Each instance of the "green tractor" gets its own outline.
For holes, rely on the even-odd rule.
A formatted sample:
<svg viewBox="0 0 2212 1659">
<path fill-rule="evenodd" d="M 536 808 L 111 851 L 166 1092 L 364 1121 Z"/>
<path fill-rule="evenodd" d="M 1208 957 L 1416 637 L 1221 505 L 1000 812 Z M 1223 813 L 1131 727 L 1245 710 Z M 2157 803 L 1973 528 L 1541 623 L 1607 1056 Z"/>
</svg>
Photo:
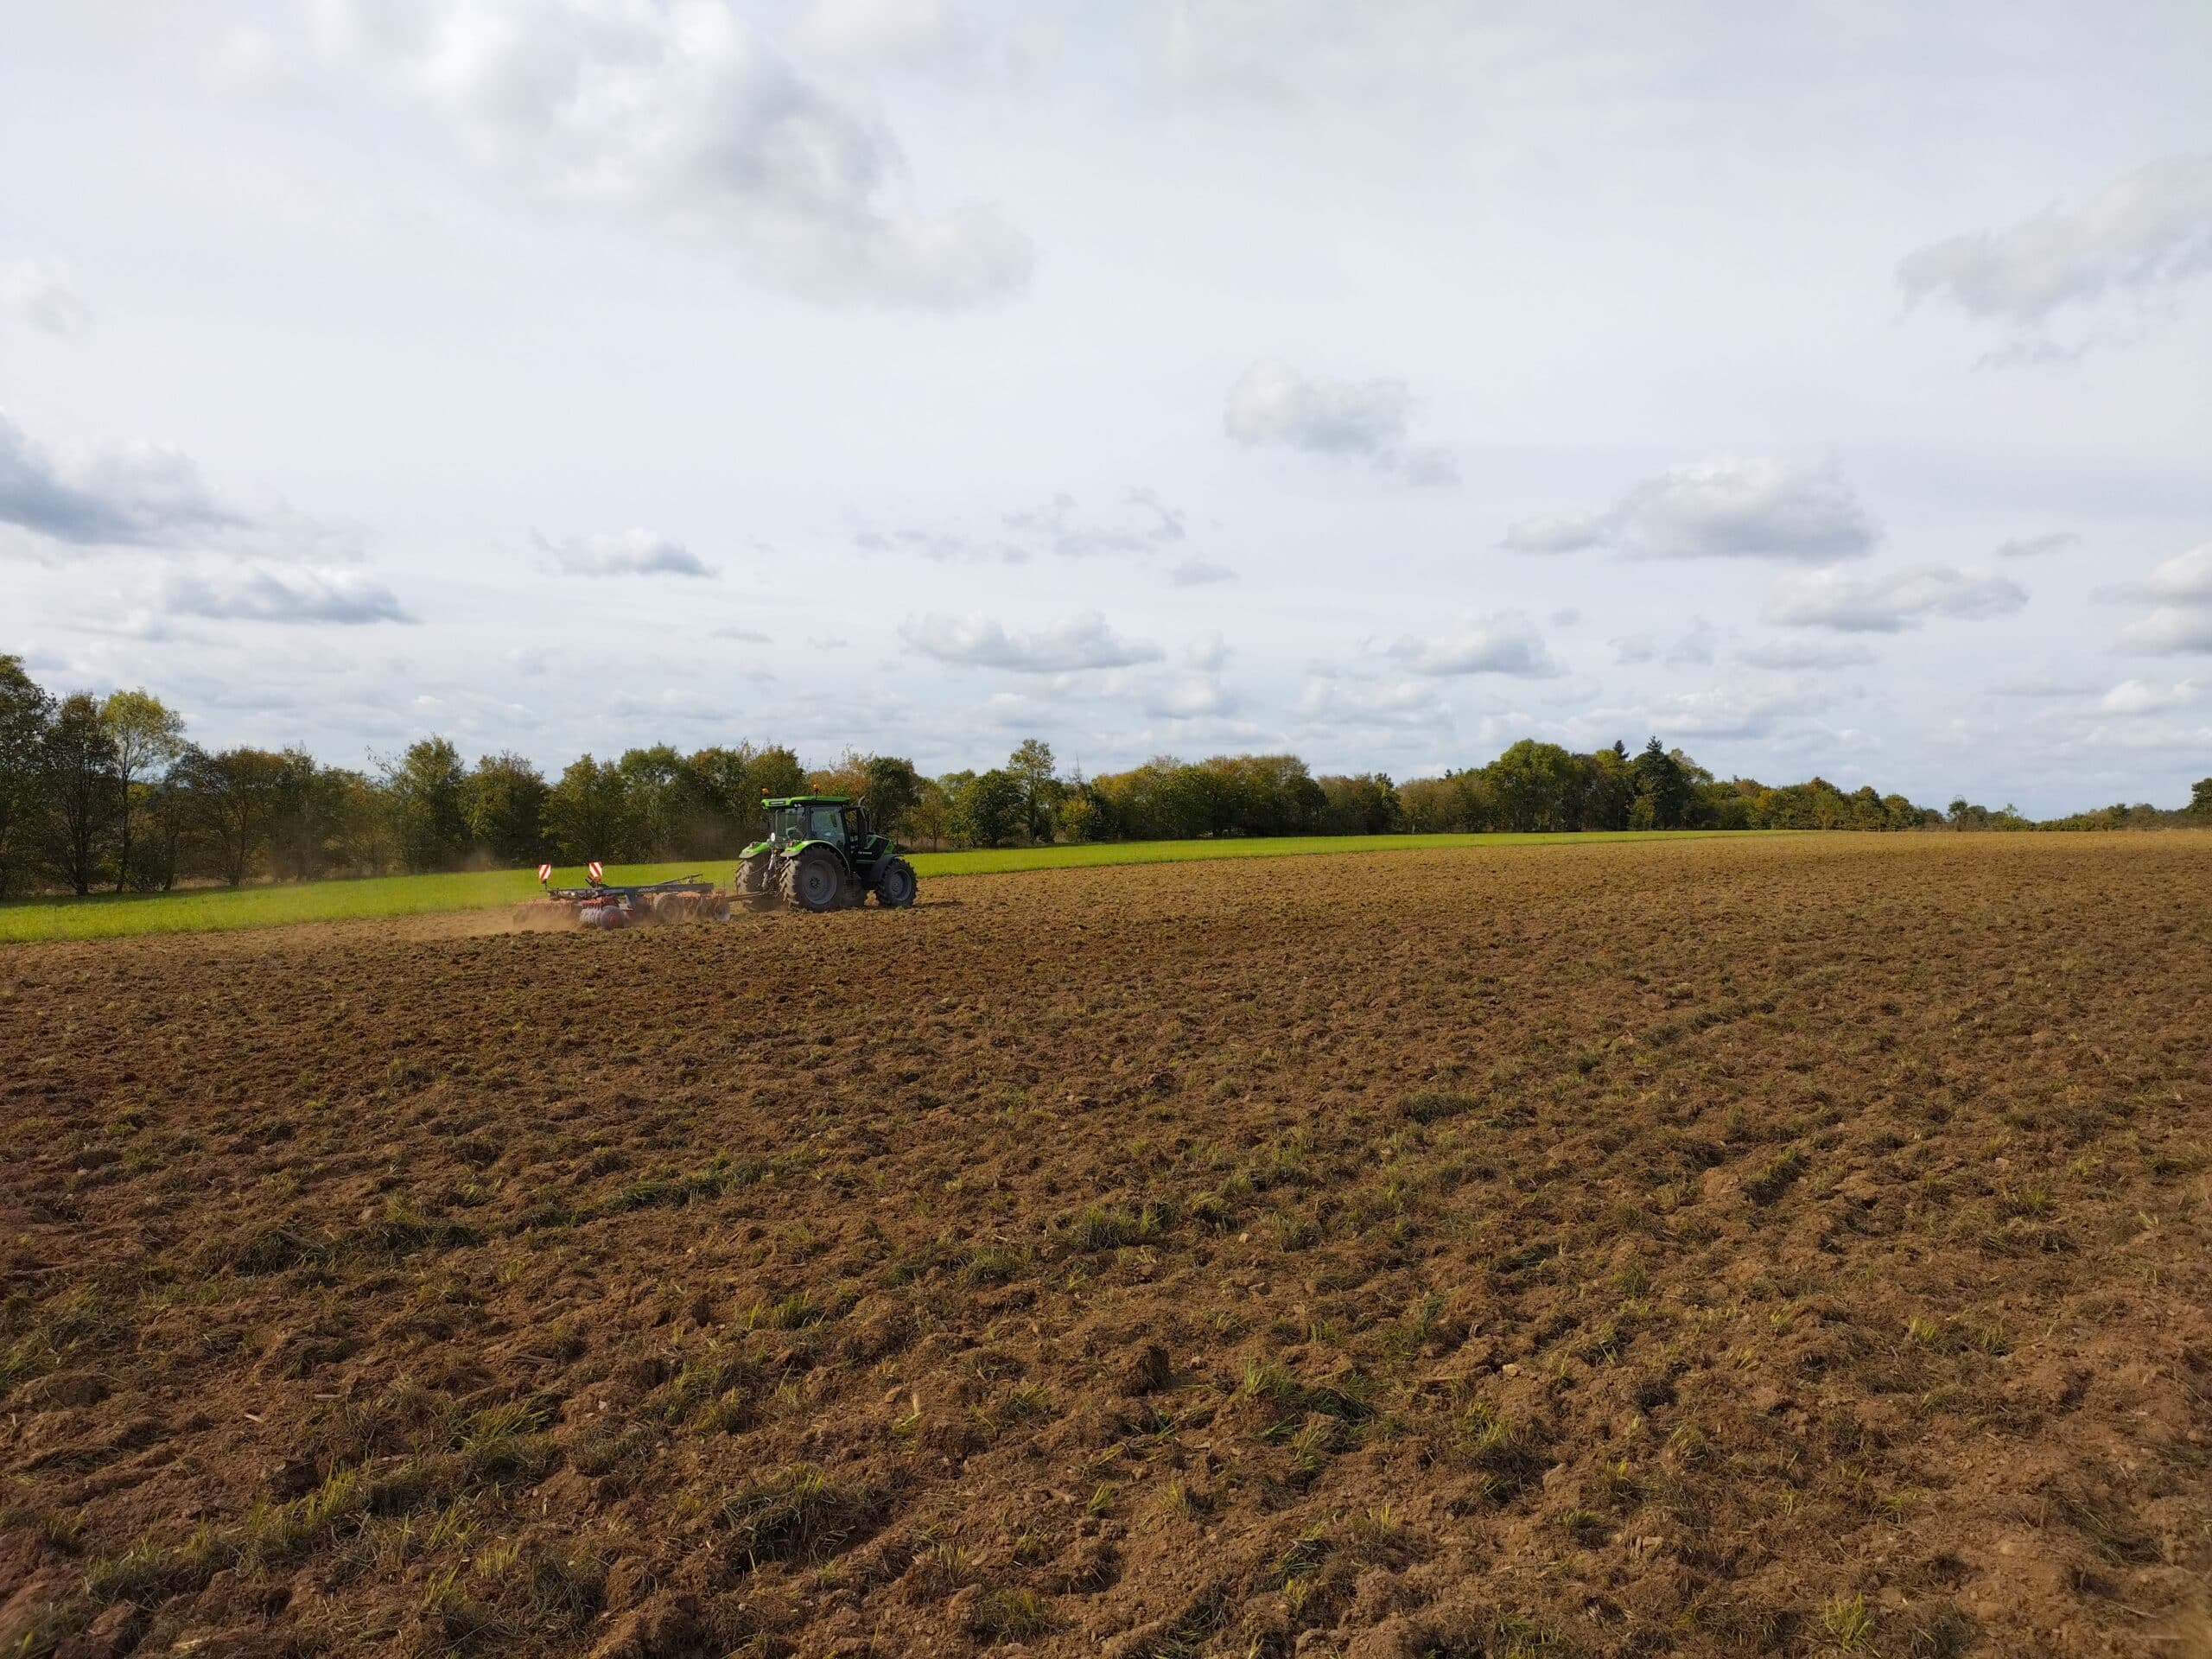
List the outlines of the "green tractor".
<svg viewBox="0 0 2212 1659">
<path fill-rule="evenodd" d="M 915 871 L 887 837 L 873 832 L 866 811 L 845 796 L 764 798 L 770 830 L 766 838 L 744 849 L 735 876 L 737 898 L 753 909 L 770 909 L 782 904 L 815 912 L 863 903 L 870 893 L 884 908 L 912 906 L 918 888 Z"/>
</svg>

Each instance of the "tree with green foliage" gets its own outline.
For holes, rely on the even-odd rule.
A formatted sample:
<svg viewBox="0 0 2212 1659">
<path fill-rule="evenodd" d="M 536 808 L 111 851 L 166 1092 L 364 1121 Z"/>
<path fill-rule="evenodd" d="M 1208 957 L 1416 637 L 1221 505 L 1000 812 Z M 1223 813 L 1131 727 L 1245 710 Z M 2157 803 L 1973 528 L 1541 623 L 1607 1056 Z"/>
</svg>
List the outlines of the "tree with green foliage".
<svg viewBox="0 0 2212 1659">
<path fill-rule="evenodd" d="M 997 847 L 1016 839 L 1027 826 L 1027 802 L 1021 780 L 1007 770 L 995 769 L 972 776 L 963 785 L 954 800 L 957 831 L 971 845 L 985 848 Z"/>
<path fill-rule="evenodd" d="M 1582 769 L 1573 754 L 1558 745 L 1522 739 L 1481 771 L 1486 791 L 1497 819 L 1488 827 L 1499 830 L 1526 832 L 1571 830 L 1579 827 L 1583 782 Z"/>
<path fill-rule="evenodd" d="M 2212 776 L 2200 780 L 2192 785 L 2190 800 L 2186 810 L 2190 817 L 2212 823 Z"/>
<path fill-rule="evenodd" d="M 609 850 L 613 856 L 646 860 L 669 859 L 688 855 L 703 833 L 704 823 L 715 813 L 696 776 L 674 747 L 664 744 L 626 751 L 615 766 L 624 804 L 622 830 Z"/>
<path fill-rule="evenodd" d="M 86 894 L 103 874 L 120 813 L 121 776 L 114 744 L 101 717 L 100 704 L 91 694 L 79 692 L 63 697 L 44 734 L 44 772 L 53 865 L 60 880 L 79 895 Z"/>
<path fill-rule="evenodd" d="M 954 834 L 955 816 L 953 802 L 941 780 L 925 777 L 918 779 L 916 799 L 906 815 L 906 830 L 917 845 L 925 842 L 932 851 L 938 849 Z"/>
<path fill-rule="evenodd" d="M 469 845 L 466 810 L 466 773 L 454 744 L 442 736 L 431 735 L 412 744 L 397 761 L 385 761 L 382 781 L 390 805 L 395 844 L 404 868 L 421 872 L 450 869 L 461 864 Z"/>
<path fill-rule="evenodd" d="M 1692 796 L 1689 782 L 1681 759 L 1663 747 L 1655 734 L 1634 760 L 1635 802 L 1631 808 L 1631 823 L 1641 828 L 1675 830 L 1685 827 L 1688 820 Z"/>
<path fill-rule="evenodd" d="M 514 866 L 537 862 L 543 844 L 543 816 L 549 788 L 545 779 L 531 760 L 510 752 L 480 757 L 467 776 L 464 796 L 464 814 L 469 842 L 500 866 Z"/>
<path fill-rule="evenodd" d="M 18 655 L 0 655 L 0 897 L 6 897 L 24 869 L 35 863 L 45 813 L 45 761 L 48 732 L 55 709 L 53 697 L 29 678 Z"/>
<path fill-rule="evenodd" d="M 1032 841 L 1049 842 L 1052 836 L 1053 816 L 1065 789 L 1057 776 L 1055 758 L 1049 745 L 1038 739 L 1026 739 L 1013 751 L 1004 770 L 1014 779 L 1020 794 L 1020 817 L 1023 830 Z"/>
<path fill-rule="evenodd" d="M 621 779 L 613 762 L 598 762 L 588 753 L 569 764 L 549 790 L 543 819 L 547 836 L 564 862 L 577 863 L 613 856 L 623 830 L 625 810 Z"/>
<path fill-rule="evenodd" d="M 876 832 L 896 838 L 904 832 L 922 796 L 922 779 L 911 760 L 897 756 L 873 755 L 862 761 L 864 785 L 861 795 Z"/>
<path fill-rule="evenodd" d="M 1376 835 L 1392 833 L 1402 827 L 1403 813 L 1395 785 L 1387 774 L 1376 773 L 1322 777 L 1318 782 L 1325 801 L 1320 828 L 1326 833 L 1336 835 Z"/>
<path fill-rule="evenodd" d="M 183 718 L 143 689 L 112 692 L 100 706 L 100 716 L 114 754 L 119 795 L 117 829 L 116 891 L 122 892 L 131 881 L 134 828 L 145 810 L 144 798 L 185 747 Z"/>
<path fill-rule="evenodd" d="M 213 868 L 227 887 L 241 887 L 266 849 L 281 807 L 288 761 L 283 754 L 240 747 L 207 757 L 193 781 L 215 855 Z"/>
</svg>

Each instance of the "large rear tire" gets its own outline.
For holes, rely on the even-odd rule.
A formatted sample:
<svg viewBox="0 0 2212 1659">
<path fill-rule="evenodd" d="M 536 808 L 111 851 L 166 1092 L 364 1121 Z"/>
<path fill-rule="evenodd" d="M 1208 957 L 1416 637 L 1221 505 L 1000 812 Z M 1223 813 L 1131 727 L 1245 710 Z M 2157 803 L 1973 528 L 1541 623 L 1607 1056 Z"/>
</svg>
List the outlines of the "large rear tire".
<svg viewBox="0 0 2212 1659">
<path fill-rule="evenodd" d="M 749 909 L 757 911 L 774 909 L 782 901 L 779 887 L 771 878 L 771 855 L 763 853 L 741 862 L 737 868 L 735 883 L 737 899 Z"/>
<path fill-rule="evenodd" d="M 836 908 L 842 899 L 846 874 L 834 854 L 817 849 L 806 851 L 786 865 L 784 873 L 784 895 L 787 905 L 817 913 Z"/>
<path fill-rule="evenodd" d="M 893 856 L 885 861 L 877 870 L 874 891 L 880 906 L 893 908 L 911 906 L 915 901 L 918 889 L 918 879 L 912 867 L 904 859 Z"/>
</svg>

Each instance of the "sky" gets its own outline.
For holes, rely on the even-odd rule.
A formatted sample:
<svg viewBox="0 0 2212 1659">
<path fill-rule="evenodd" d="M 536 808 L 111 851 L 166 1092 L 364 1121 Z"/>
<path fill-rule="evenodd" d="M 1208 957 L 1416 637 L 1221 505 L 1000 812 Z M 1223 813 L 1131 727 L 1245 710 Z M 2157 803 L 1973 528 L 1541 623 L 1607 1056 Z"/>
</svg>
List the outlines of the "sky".
<svg viewBox="0 0 2212 1659">
<path fill-rule="evenodd" d="M 330 763 L 368 766 L 428 733 L 552 766 L 646 743 L 790 742 L 813 765 L 850 749 L 906 753 L 930 772 L 993 764 L 1027 735 L 1090 774 L 1149 758 L 1293 750 L 1319 769 L 1436 774 L 1533 736 L 1583 748 L 1656 735 L 1724 776 L 1830 780 L 2051 814 L 2123 800 L 2177 804 L 2212 766 L 2212 7 L 2182 3 L 1461 4 L 1433 0 L 324 0 L 305 5 L 0 0 L 0 643 L 53 690 L 151 688 L 210 746 L 304 744 Z"/>
</svg>

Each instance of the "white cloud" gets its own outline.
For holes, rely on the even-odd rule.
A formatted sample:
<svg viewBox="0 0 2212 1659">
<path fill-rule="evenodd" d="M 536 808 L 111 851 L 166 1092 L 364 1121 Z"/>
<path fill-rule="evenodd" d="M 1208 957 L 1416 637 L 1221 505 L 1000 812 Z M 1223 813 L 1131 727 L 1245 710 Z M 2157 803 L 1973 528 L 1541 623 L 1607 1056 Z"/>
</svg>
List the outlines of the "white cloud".
<svg viewBox="0 0 2212 1659">
<path fill-rule="evenodd" d="M 246 526 L 246 517 L 213 495 L 188 456 L 172 448 L 142 442 L 105 447 L 76 446 L 51 452 L 36 444 L 5 413 L 0 413 L 0 523 L 12 524 L 58 541 L 82 545 L 172 546 L 194 542 Z"/>
<path fill-rule="evenodd" d="M 1191 587 L 1229 582 L 1237 580 L 1237 573 L 1229 567 L 1194 556 L 1179 563 L 1170 570 L 1170 580 L 1176 587 Z"/>
<path fill-rule="evenodd" d="M 2132 678 L 2111 688 L 2099 699 L 2096 706 L 2098 713 L 2126 716 L 2147 715 L 2195 703 L 2200 700 L 2203 693 L 2191 681 L 2162 686 Z"/>
<path fill-rule="evenodd" d="M 2160 655 L 2183 652 L 2212 652 L 2212 543 L 2207 543 L 2161 563 L 2141 585 L 2112 590 L 2112 597 L 2147 598 L 2158 602 L 2148 614 L 2123 631 L 2119 643 L 2123 650 L 2143 654 Z"/>
<path fill-rule="evenodd" d="M 2145 585 L 2150 597 L 2171 602 L 2212 604 L 2212 543 L 2208 543 L 2159 563 Z"/>
<path fill-rule="evenodd" d="M 1158 690 L 1147 700 L 1146 712 L 1155 717 L 1182 720 L 1219 717 L 1236 712 L 1240 700 L 1225 690 L 1217 674 L 1202 673 L 1180 677 L 1169 684 Z"/>
<path fill-rule="evenodd" d="M 1854 577 L 1838 569 L 1820 569 L 1783 581 L 1770 594 L 1764 610 L 1765 620 L 1785 626 L 1822 627 L 1845 632 L 1897 632 L 1934 617 L 1973 620 L 1986 620 L 2018 611 L 2026 602 L 2026 592 L 2009 578 L 1989 573 L 1923 566 L 1869 578 Z"/>
<path fill-rule="evenodd" d="M 380 0 L 323 0 L 324 43 L 334 57 L 372 65 L 445 119 L 473 157 L 544 200 L 594 209 L 688 241 L 732 246 L 759 279 L 810 299 L 961 309 L 1000 300 L 1026 285 L 1034 257 L 1028 240 L 990 208 L 972 205 L 931 215 L 905 207 L 905 159 L 887 128 L 803 79 L 719 0 L 458 0 L 423 7 Z"/>
<path fill-rule="evenodd" d="M 1443 450 L 1407 444 L 1414 397 L 1404 382 L 1388 378 L 1354 381 L 1309 376 L 1281 361 L 1254 363 L 1230 390 L 1222 418 L 1225 435 L 1247 446 L 1277 445 L 1314 454 L 1360 460 L 1414 485 L 1441 485 L 1458 481 L 1457 463 Z"/>
<path fill-rule="evenodd" d="M 976 616 L 951 617 L 931 614 L 901 626 L 900 636 L 912 650 L 939 661 L 957 665 L 994 668 L 1024 673 L 1056 673 L 1127 666 L 1162 658 L 1160 648 L 1147 642 L 1126 640 L 1116 635 L 1098 613 L 1090 613 L 1035 632 L 1011 635 L 999 622 Z"/>
<path fill-rule="evenodd" d="M 1616 638 L 1609 642 L 1614 649 L 1616 665 L 1632 666 L 1649 664 L 1656 656 L 1656 645 L 1649 634 L 1635 634 Z"/>
<path fill-rule="evenodd" d="M 1454 631 L 1433 639 L 1404 636 L 1390 647 L 1390 654 L 1404 661 L 1411 671 L 1426 676 L 1457 676 L 1491 673 L 1522 677 L 1556 677 L 1566 671 L 1551 656 L 1529 618 L 1516 612 L 1463 618 Z"/>
<path fill-rule="evenodd" d="M 74 288 L 67 268 L 54 261 L 26 257 L 0 268 L 0 312 L 18 316 L 41 330 L 66 339 L 80 336 L 90 328 L 92 311 Z"/>
<path fill-rule="evenodd" d="M 1916 250 L 1904 259 L 1897 274 L 1910 304 L 1935 296 L 1946 296 L 1969 315 L 2033 331 L 2063 307 L 2094 302 L 2109 294 L 2154 298 L 2212 269 L 2212 154 L 2170 156 L 2117 180 L 2081 207 L 2049 207 L 2001 231 L 1982 231 L 1954 236 Z"/>
<path fill-rule="evenodd" d="M 1118 516 L 1107 519 L 1084 518 L 1072 495 L 1060 491 L 1039 507 L 1007 514 L 1003 524 L 1020 543 L 1070 557 L 1147 553 L 1185 539 L 1185 516 L 1148 490 L 1132 490 L 1124 498 Z"/>
<path fill-rule="evenodd" d="M 1185 650 L 1185 659 L 1190 666 L 1203 672 L 1217 673 L 1225 664 L 1231 652 L 1219 631 L 1210 631 Z"/>
<path fill-rule="evenodd" d="M 1740 557 L 1820 563 L 1865 555 L 1880 533 L 1834 464 L 1809 466 L 1767 458 L 1721 457 L 1673 467 L 1636 486 L 1610 509 L 1523 520 L 1509 527 L 1502 544 L 1526 553 L 1560 553 L 1604 545 L 1633 556 L 1663 558 Z"/>
<path fill-rule="evenodd" d="M 717 572 L 683 544 L 647 528 L 635 527 L 618 533 L 601 533 L 553 541 L 537 534 L 533 538 L 554 569 L 563 575 L 583 576 L 638 576 L 662 575 L 708 579 Z"/>
<path fill-rule="evenodd" d="M 863 531 L 854 538 L 860 548 L 876 553 L 910 551 L 943 563 L 1022 563 L 1042 553 L 1071 558 L 1104 556 L 1150 557 L 1185 541 L 1185 515 L 1151 490 L 1140 488 L 1128 491 L 1113 507 L 1102 511 L 1084 509 L 1071 493 L 1060 490 L 1036 506 L 1004 513 L 992 530 L 978 536 L 955 530 L 921 528 Z"/>
<path fill-rule="evenodd" d="M 806 0 L 791 27 L 791 40 L 805 50 L 829 57 L 925 62 L 947 54 L 961 33 L 942 0 Z"/>
<path fill-rule="evenodd" d="M 1712 738 L 1745 739 L 1770 736 L 1789 721 L 1818 714 L 1827 706 L 1824 700 L 1802 696 L 1763 693 L 1736 687 L 1718 687 L 1672 695 L 1662 700 L 1649 710 L 1652 723 L 1676 739 Z"/>
<path fill-rule="evenodd" d="M 388 588 L 356 571 L 308 569 L 280 572 L 261 568 L 246 568 L 209 575 L 181 572 L 172 575 L 163 586 L 163 608 L 173 613 L 214 619 L 350 625 L 413 621 Z"/>
<path fill-rule="evenodd" d="M 1999 544 L 1995 550 L 1997 556 L 2004 558 L 2032 557 L 2064 550 L 2080 544 L 2082 537 L 2076 531 L 2056 531 L 2029 537 L 2009 538 Z"/>
<path fill-rule="evenodd" d="M 1690 627 L 1669 648 L 1665 661 L 1671 666 L 1708 666 L 1715 660 L 1718 630 L 1703 616 L 1693 617 Z"/>
<path fill-rule="evenodd" d="M 1420 729 L 1448 727 L 1450 710 L 1433 687 L 1412 682 L 1379 683 L 1351 676 L 1320 674 L 1310 677 L 1291 711 L 1298 721 L 1314 726 L 1378 729 Z"/>
<path fill-rule="evenodd" d="M 2165 655 L 2186 652 L 2212 652 L 2212 607 L 2199 607 L 2167 606 L 2155 608 L 2146 617 L 2124 629 L 2119 643 L 2122 650 L 2145 655 Z"/>
<path fill-rule="evenodd" d="M 1602 513 L 1567 513 L 1521 520 L 1510 526 L 1502 540 L 1503 544 L 1516 551 L 1537 553 L 1559 553 L 1582 550 L 1604 544 L 1613 525 L 1610 515 Z"/>
</svg>

